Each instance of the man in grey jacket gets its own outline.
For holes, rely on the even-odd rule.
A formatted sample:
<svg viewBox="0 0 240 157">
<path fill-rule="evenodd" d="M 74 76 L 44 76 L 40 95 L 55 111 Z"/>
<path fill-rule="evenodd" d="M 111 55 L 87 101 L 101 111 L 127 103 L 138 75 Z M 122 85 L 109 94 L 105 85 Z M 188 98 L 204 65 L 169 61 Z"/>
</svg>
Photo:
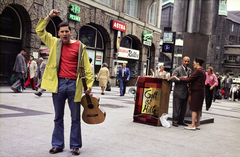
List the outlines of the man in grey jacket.
<svg viewBox="0 0 240 157">
<path fill-rule="evenodd" d="M 225 79 L 223 81 L 224 86 L 225 94 L 224 98 L 227 99 L 229 98 L 231 86 L 232 84 L 232 79 L 229 74 L 230 73 L 227 73 Z"/>
<path fill-rule="evenodd" d="M 186 111 L 188 98 L 188 88 L 187 83 L 183 83 L 175 82 L 175 85 L 173 93 L 173 109 L 172 124 L 173 126 L 178 127 L 178 125 L 179 125 L 188 126 L 186 125 L 188 124 L 184 123 L 184 119 Z M 180 78 L 187 78 L 191 74 L 191 70 L 192 69 L 188 68 L 190 62 L 190 58 L 186 56 L 185 56 L 182 61 L 182 65 L 178 67 L 174 70 L 172 75 L 177 77 Z"/>
<path fill-rule="evenodd" d="M 24 88 L 24 79 L 27 72 L 27 67 L 24 55 L 26 55 L 26 53 L 25 49 L 22 49 L 20 53 L 17 55 L 15 63 L 13 69 L 17 74 L 17 81 L 13 84 L 11 88 L 15 93 L 20 92 L 20 87 L 22 84 L 22 88 Z"/>
</svg>

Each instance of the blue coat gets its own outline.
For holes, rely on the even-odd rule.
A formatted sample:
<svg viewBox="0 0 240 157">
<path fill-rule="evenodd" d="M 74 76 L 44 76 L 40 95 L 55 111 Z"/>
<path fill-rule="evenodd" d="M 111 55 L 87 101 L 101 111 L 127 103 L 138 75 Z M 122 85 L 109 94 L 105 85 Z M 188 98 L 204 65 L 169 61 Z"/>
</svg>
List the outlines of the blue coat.
<svg viewBox="0 0 240 157">
<path fill-rule="evenodd" d="M 124 74 L 124 78 L 122 78 L 122 67 L 119 71 L 119 73 L 117 79 L 118 80 L 128 81 L 126 80 L 129 79 L 130 79 L 130 72 L 129 68 L 126 68 Z"/>
</svg>

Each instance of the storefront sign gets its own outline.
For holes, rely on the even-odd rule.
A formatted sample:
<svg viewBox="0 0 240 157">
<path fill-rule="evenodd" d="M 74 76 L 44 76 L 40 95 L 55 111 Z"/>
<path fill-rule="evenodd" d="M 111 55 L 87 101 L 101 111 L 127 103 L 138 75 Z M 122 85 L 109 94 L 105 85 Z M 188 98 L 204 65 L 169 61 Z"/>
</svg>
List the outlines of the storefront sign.
<svg viewBox="0 0 240 157">
<path fill-rule="evenodd" d="M 69 6 L 69 10 L 68 19 L 80 22 L 80 18 L 81 19 L 79 16 L 75 15 L 80 13 L 80 7 L 76 6 L 78 5 L 73 5 L 73 4 Z"/>
<path fill-rule="evenodd" d="M 124 32 L 126 32 L 126 24 L 113 20 L 111 21 L 112 25 L 112 29 L 118 30 Z"/>
<path fill-rule="evenodd" d="M 151 46 L 152 42 L 153 41 L 149 38 L 153 38 L 153 32 L 152 32 L 148 34 L 146 29 L 145 31 L 144 29 L 143 34 L 143 44 L 149 46 Z"/>
<path fill-rule="evenodd" d="M 134 59 L 138 60 L 139 58 L 139 50 L 130 49 L 121 47 L 119 47 L 118 52 L 118 57 L 129 58 L 130 59 Z"/>
<path fill-rule="evenodd" d="M 158 109 L 160 104 L 161 90 L 160 88 L 153 88 L 149 87 L 151 88 L 144 88 L 142 104 L 141 114 L 146 114 L 151 115 L 155 117 L 158 117 L 158 113 L 159 109 Z"/>
<path fill-rule="evenodd" d="M 163 35 L 163 42 L 173 42 L 173 32 L 164 32 Z"/>
</svg>

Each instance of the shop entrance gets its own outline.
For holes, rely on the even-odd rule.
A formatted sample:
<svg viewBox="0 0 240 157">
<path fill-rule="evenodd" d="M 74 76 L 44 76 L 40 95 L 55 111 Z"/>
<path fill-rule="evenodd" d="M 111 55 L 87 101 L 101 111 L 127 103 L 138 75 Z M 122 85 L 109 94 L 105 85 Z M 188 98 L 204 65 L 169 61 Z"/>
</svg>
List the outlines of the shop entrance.
<svg viewBox="0 0 240 157">
<path fill-rule="evenodd" d="M 21 52 L 20 51 L 22 46 L 22 22 L 20 17 L 18 13 L 12 6 L 7 6 L 3 11 L 0 17 L 0 84 L 10 84 L 10 78 L 12 74 L 12 70 L 15 62 L 16 55 Z"/>
<path fill-rule="evenodd" d="M 79 35 L 79 40 L 84 44 L 87 46 L 87 50 L 88 58 L 89 56 L 92 60 L 91 64 L 92 64 L 94 68 L 93 75 L 94 73 L 95 82 L 96 80 L 97 74 L 102 66 L 104 58 L 104 42 L 103 37 L 101 33 L 96 27 L 90 25 L 86 25 L 82 27 L 81 27 Z M 96 81 L 95 84 L 96 86 Z"/>
</svg>

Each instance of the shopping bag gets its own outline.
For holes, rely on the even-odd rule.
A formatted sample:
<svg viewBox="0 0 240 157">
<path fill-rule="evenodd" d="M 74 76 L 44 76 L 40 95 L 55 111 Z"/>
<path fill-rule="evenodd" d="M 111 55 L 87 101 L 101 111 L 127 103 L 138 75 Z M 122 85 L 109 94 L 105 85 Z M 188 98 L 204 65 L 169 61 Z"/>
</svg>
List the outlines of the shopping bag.
<svg viewBox="0 0 240 157">
<path fill-rule="evenodd" d="M 169 128 L 170 127 L 170 123 L 167 121 L 168 117 L 169 116 L 165 113 L 164 112 L 160 118 L 161 123 L 163 127 Z"/>
<path fill-rule="evenodd" d="M 10 79 L 10 83 L 11 85 L 15 83 L 16 81 L 16 74 L 12 74 Z"/>
<path fill-rule="evenodd" d="M 110 82 L 108 80 L 106 87 L 105 91 L 106 90 L 107 91 L 111 91 L 111 89 Z"/>
<path fill-rule="evenodd" d="M 225 92 L 224 88 L 222 88 L 221 93 L 224 97 L 225 94 Z"/>
</svg>

